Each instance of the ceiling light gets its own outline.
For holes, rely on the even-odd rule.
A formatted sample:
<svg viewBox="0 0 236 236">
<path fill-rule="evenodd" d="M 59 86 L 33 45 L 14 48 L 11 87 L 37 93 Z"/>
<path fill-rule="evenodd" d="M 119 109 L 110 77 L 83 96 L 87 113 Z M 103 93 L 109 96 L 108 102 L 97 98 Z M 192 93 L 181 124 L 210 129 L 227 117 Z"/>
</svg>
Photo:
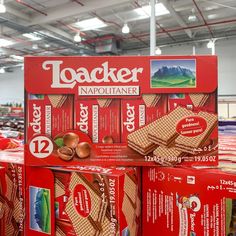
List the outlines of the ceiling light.
<svg viewBox="0 0 236 236">
<path fill-rule="evenodd" d="M 206 17 L 210 20 L 217 18 L 217 14 L 211 14 Z"/>
<path fill-rule="evenodd" d="M 32 47 L 32 49 L 37 50 L 38 48 L 38 44 L 33 44 Z"/>
<path fill-rule="evenodd" d="M 4 4 L 4 0 L 1 0 L 0 5 L 0 13 L 5 13 L 6 12 L 6 8 Z"/>
<path fill-rule="evenodd" d="M 49 48 L 50 46 L 50 44 L 45 44 L 45 46 L 44 44 L 45 48 Z"/>
<path fill-rule="evenodd" d="M 36 32 L 32 32 L 34 33 L 24 33 L 23 36 L 32 40 L 33 41 L 41 40 L 42 38 L 36 35 Z"/>
<path fill-rule="evenodd" d="M 191 15 L 188 17 L 188 21 L 193 22 L 195 22 L 197 19 L 196 15 Z"/>
<path fill-rule="evenodd" d="M 13 42 L 9 40 L 3 39 L 0 38 L 0 47 L 4 47 L 9 46 L 13 44 Z"/>
<path fill-rule="evenodd" d="M 101 20 L 99 18 L 95 17 L 96 18 L 93 18 L 81 21 L 76 22 L 74 25 L 80 29 L 82 31 L 86 31 L 100 28 L 105 27 L 108 25 L 106 24 Z"/>
<path fill-rule="evenodd" d="M 207 49 L 208 48 L 210 49 L 214 47 L 215 43 L 213 40 L 210 40 L 207 45 Z"/>
<path fill-rule="evenodd" d="M 82 40 L 82 39 L 80 35 L 80 33 L 77 33 L 74 37 L 74 41 L 77 42 L 81 42 Z"/>
<path fill-rule="evenodd" d="M 161 55 L 162 53 L 162 51 L 160 47 L 156 47 L 155 54 L 157 55 Z"/>
<path fill-rule="evenodd" d="M 130 32 L 130 28 L 129 28 L 128 24 L 125 23 L 123 27 L 122 28 L 122 33 L 127 34 Z"/>
<path fill-rule="evenodd" d="M 151 16 L 151 6 L 149 5 L 145 5 L 147 6 L 141 6 L 143 7 L 134 9 L 135 12 L 139 15 L 140 15 L 140 17 L 144 19 L 145 18 L 147 18 Z M 159 3 L 155 4 L 155 14 L 156 16 L 160 16 L 168 14 L 170 14 L 170 13 L 166 7 L 162 3 Z"/>
<path fill-rule="evenodd" d="M 0 74 L 1 74 L 5 73 L 5 69 L 3 68 L 4 67 L 0 68 Z"/>
<path fill-rule="evenodd" d="M 15 55 L 11 55 L 10 57 L 16 60 L 21 60 L 21 61 L 25 58 L 23 56 Z"/>
</svg>

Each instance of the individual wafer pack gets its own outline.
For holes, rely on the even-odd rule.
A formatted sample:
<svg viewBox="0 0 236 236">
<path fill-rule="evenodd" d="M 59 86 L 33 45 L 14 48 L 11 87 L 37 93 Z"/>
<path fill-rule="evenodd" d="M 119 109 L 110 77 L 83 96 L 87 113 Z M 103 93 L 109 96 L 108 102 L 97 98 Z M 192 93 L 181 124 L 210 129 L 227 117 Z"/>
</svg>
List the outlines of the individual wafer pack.
<svg viewBox="0 0 236 236">
<path fill-rule="evenodd" d="M 44 165 L 51 166 L 89 165 L 120 166 L 153 166 L 157 164 L 171 165 L 175 164 L 188 165 L 217 165 L 217 153 L 218 135 L 216 131 L 217 118 L 217 56 L 164 56 L 150 57 L 139 57 L 26 57 L 25 62 L 26 119 L 27 125 L 26 146 L 25 150 L 27 154 L 26 164 L 36 166 Z"/>
<path fill-rule="evenodd" d="M 29 94 L 27 101 L 28 121 L 28 129 L 27 138 L 30 139 L 38 134 L 42 134 L 54 137 L 60 132 L 73 129 L 74 116 L 73 111 L 73 97 L 69 95 L 51 95 L 53 94 L 45 95 L 35 95 Z"/>
<path fill-rule="evenodd" d="M 142 179 L 143 183 L 143 192 L 142 207 L 143 211 L 142 220 L 142 224 L 143 228 L 142 235 L 151 235 L 156 232 L 161 235 L 175 236 L 178 235 L 184 236 L 191 235 L 209 235 L 230 236 L 235 234 L 235 204 L 236 182 L 236 169 L 230 171 L 213 168 L 187 168 L 157 167 L 149 168 L 145 167 L 143 171 Z"/>
<path fill-rule="evenodd" d="M 205 111 L 213 113 L 216 113 L 217 109 L 217 105 L 216 94 L 214 93 L 195 93 L 185 94 L 180 93 L 176 94 L 169 94 L 168 99 L 168 110 L 170 111 L 174 109 L 178 106 L 182 106 L 185 107 L 190 110 L 197 111 Z"/>
<path fill-rule="evenodd" d="M 79 236 L 88 235 L 111 236 L 124 235 L 137 236 L 141 235 L 141 199 L 140 176 L 140 171 L 133 168 L 107 168 L 88 166 L 79 166 L 75 167 L 55 168 L 44 168 L 34 167 L 28 168 L 27 177 L 27 196 L 29 200 L 27 207 L 27 234 L 38 235 L 45 232 L 49 235 L 62 235 Z M 40 173 L 44 177 L 40 180 L 35 177 Z M 39 210 L 46 204 L 47 208 L 43 212 Z"/>
</svg>

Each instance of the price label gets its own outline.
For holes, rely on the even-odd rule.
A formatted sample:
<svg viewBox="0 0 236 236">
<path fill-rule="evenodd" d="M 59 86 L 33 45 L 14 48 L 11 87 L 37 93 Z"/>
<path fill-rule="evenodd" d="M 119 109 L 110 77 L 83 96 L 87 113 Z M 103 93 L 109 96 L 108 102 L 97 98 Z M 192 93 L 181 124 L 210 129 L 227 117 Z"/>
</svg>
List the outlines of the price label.
<svg viewBox="0 0 236 236">
<path fill-rule="evenodd" d="M 33 138 L 30 143 L 29 146 L 30 151 L 32 155 L 38 158 L 46 158 L 52 154 L 53 150 L 53 145 L 52 141 L 48 138 L 44 136 L 38 136 L 34 138 Z"/>
</svg>

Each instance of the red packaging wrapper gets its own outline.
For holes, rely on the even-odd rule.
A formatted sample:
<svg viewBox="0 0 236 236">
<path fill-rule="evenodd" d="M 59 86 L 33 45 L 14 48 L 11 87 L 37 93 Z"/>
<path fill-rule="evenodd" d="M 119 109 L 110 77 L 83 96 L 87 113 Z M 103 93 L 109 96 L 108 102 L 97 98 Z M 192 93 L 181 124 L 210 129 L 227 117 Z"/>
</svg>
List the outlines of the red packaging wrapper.
<svg viewBox="0 0 236 236">
<path fill-rule="evenodd" d="M 50 95 L 46 96 L 42 95 L 29 95 L 27 107 L 28 113 L 28 123 L 27 121 L 28 127 L 27 138 L 29 139 L 33 137 L 34 135 L 39 134 L 44 134 L 49 136 L 54 137 L 59 133 L 64 131 L 73 129 L 73 97 L 66 95 Z"/>
<path fill-rule="evenodd" d="M 123 99 L 121 100 L 122 122 L 122 131 L 121 142 L 126 142 L 128 134 L 129 134 L 145 125 L 150 123 L 160 117 L 167 113 L 167 99 L 165 95 L 161 94 L 153 94 L 149 100 L 149 101 L 156 100 L 152 98 L 154 97 L 158 97 L 157 102 L 152 105 L 149 104 L 152 102 L 145 101 L 143 98 L 139 99 L 129 99 L 127 100 Z M 147 97 L 150 95 L 144 95 Z"/>
<path fill-rule="evenodd" d="M 112 99 L 107 106 L 106 102 L 100 99 L 89 99 L 87 100 L 78 100 L 75 104 L 75 111 L 76 115 L 75 124 L 75 128 L 87 134 L 91 139 L 93 143 L 104 143 L 104 137 L 109 135 L 112 139 L 114 143 L 120 143 L 120 100 L 116 99 Z M 107 98 L 103 100 L 108 100 Z"/>
</svg>

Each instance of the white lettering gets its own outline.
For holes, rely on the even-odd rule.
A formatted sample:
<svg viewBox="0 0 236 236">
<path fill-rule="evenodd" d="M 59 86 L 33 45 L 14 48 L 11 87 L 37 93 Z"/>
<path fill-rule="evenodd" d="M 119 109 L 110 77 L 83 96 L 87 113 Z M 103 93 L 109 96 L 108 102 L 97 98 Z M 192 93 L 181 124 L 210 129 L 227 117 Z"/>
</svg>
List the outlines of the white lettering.
<svg viewBox="0 0 236 236">
<path fill-rule="evenodd" d="M 83 67 L 77 68 L 79 69 L 67 68 L 61 69 L 61 65 L 63 64 L 63 61 L 45 61 L 42 65 L 43 70 L 52 70 L 52 81 L 51 88 L 69 88 L 71 89 L 75 87 L 76 83 L 93 83 L 91 82 L 100 83 L 104 82 L 107 83 L 113 82 L 116 83 L 121 83 L 138 82 L 138 74 L 141 74 L 143 72 L 143 68 L 134 68 L 130 70 L 129 68 L 123 68 L 119 69 L 115 68 L 109 68 L 109 63 L 105 62 L 99 67 L 95 68 L 90 71 Z"/>
<path fill-rule="evenodd" d="M 36 133 L 41 133 L 41 108 L 40 106 L 36 106 L 36 104 L 33 104 L 33 122 L 30 123 L 30 125 L 32 128 L 35 134 Z"/>
<path fill-rule="evenodd" d="M 77 124 L 80 130 L 85 133 L 88 134 L 88 106 L 84 106 L 84 104 L 80 103 L 80 113 L 79 122 L 77 122 Z"/>
<path fill-rule="evenodd" d="M 128 132 L 130 132 L 134 131 L 135 127 L 135 110 L 134 106 L 130 106 L 129 102 L 128 104 L 127 102 L 127 111 L 126 116 L 127 114 L 127 119 L 125 123 L 124 121 L 124 125 L 126 126 Z"/>
</svg>

